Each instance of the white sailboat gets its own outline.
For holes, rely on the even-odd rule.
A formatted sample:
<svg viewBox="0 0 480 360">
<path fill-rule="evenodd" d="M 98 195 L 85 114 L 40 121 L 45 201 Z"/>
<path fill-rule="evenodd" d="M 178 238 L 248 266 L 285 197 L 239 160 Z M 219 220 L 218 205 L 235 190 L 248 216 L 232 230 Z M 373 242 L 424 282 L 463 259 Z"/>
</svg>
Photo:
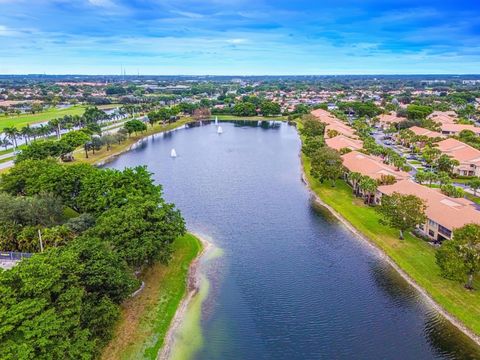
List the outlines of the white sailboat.
<svg viewBox="0 0 480 360">
<path fill-rule="evenodd" d="M 175 149 L 173 148 L 172 147 L 171 154 L 172 159 L 173 158 L 177 157 L 177 154 Z"/>
<path fill-rule="evenodd" d="M 219 134 L 222 134 L 223 132 L 223 130 L 221 126 L 219 126 L 217 130 L 218 135 Z"/>
</svg>

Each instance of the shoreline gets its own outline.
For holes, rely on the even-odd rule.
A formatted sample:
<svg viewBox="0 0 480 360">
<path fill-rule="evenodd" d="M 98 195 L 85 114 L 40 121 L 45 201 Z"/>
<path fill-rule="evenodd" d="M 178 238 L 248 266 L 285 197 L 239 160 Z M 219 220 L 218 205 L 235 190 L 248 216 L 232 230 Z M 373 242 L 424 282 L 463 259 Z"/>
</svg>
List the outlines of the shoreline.
<svg viewBox="0 0 480 360">
<path fill-rule="evenodd" d="M 315 202 L 326 209 L 353 234 L 373 251 L 378 256 L 388 264 L 411 286 L 415 289 L 430 306 L 470 339 L 480 346 L 480 336 L 475 333 L 471 330 L 461 321 L 451 314 L 435 301 L 426 290 L 422 287 L 407 273 L 386 253 L 371 240 L 353 225 L 337 211 L 323 201 L 319 195 L 312 189 L 311 185 L 306 176 L 303 159 L 301 153 L 299 155 L 301 166 L 301 180 L 306 186 L 313 197 Z"/>
<path fill-rule="evenodd" d="M 212 247 L 212 243 L 207 240 L 203 237 L 196 233 L 191 232 L 191 234 L 197 238 L 202 245 L 202 250 L 190 264 L 187 279 L 187 291 L 176 310 L 175 314 L 170 324 L 167 332 L 165 336 L 163 345 L 157 355 L 157 360 L 166 360 L 170 357 L 173 346 L 175 340 L 174 336 L 185 317 L 188 307 L 192 300 L 198 293 L 200 288 L 199 273 L 199 265 L 200 261 Z"/>
</svg>

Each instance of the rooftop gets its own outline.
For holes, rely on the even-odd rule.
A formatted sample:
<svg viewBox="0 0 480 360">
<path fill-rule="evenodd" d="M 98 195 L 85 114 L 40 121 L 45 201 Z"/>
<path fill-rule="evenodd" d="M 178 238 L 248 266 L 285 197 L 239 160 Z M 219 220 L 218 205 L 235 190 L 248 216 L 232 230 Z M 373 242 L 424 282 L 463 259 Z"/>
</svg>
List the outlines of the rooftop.
<svg viewBox="0 0 480 360">
<path fill-rule="evenodd" d="M 364 154 L 357 151 L 353 151 L 342 155 L 343 160 L 343 164 L 349 171 L 361 173 L 363 175 L 368 176 L 374 179 L 380 179 L 384 175 L 393 175 L 397 180 L 401 180 L 409 178 L 409 174 L 403 171 L 397 171 L 395 167 L 384 163 L 381 158 L 376 157 Z"/>
<path fill-rule="evenodd" d="M 451 230 L 458 228 L 470 223 L 476 223 L 480 224 L 480 212 L 476 210 L 474 203 L 464 198 L 452 198 L 445 195 L 437 189 L 433 189 L 419 184 L 410 179 L 399 181 L 392 185 L 384 185 L 378 187 L 378 191 L 389 196 L 395 192 L 406 195 L 414 195 L 425 201 L 427 206 L 426 213 L 428 218 L 445 227 Z"/>
</svg>

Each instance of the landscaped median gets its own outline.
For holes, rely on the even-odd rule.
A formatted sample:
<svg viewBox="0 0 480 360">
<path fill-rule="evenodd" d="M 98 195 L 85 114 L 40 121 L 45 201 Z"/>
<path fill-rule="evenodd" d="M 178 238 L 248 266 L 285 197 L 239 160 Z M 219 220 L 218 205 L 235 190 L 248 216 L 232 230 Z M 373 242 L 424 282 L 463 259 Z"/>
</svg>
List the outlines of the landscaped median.
<svg viewBox="0 0 480 360">
<path fill-rule="evenodd" d="M 436 263 L 435 256 L 435 249 L 426 242 L 406 233 L 405 240 L 399 240 L 397 231 L 379 223 L 380 216 L 373 207 L 365 206 L 362 200 L 354 196 L 350 187 L 343 181 L 337 181 L 335 187 L 331 186 L 330 182 L 321 183 L 310 175 L 310 160 L 302 153 L 302 160 L 306 179 L 312 190 L 325 204 L 329 206 L 393 260 L 396 265 L 402 270 L 418 285 L 425 290 L 431 299 L 448 313 L 465 325 L 476 337 L 480 336 L 480 282 L 475 283 L 476 291 L 467 291 L 462 284 L 441 277 L 439 268 Z"/>
<path fill-rule="evenodd" d="M 192 263 L 202 251 L 202 244 L 198 238 L 191 234 L 187 234 L 174 242 L 173 246 L 174 250 L 172 258 L 168 266 L 158 263 L 145 270 L 141 277 L 145 284 L 144 288 L 136 296 L 129 299 L 122 305 L 121 318 L 117 326 L 112 340 L 103 351 L 102 359 L 106 360 L 131 359 L 156 359 L 159 351 L 164 343 L 164 339 L 181 301 L 187 293 L 189 270 Z"/>
</svg>

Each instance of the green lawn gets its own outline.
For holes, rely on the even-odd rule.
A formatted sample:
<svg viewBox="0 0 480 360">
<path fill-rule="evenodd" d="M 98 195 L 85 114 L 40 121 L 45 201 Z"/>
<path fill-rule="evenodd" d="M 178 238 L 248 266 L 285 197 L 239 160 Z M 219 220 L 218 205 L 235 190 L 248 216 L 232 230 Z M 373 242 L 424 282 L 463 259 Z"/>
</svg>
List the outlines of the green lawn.
<svg viewBox="0 0 480 360">
<path fill-rule="evenodd" d="M 40 113 L 32 114 L 25 114 L 9 116 L 5 117 L 6 116 L 0 116 L 0 130 L 6 127 L 14 126 L 20 129 L 22 127 L 44 121 L 47 121 L 67 115 L 83 115 L 86 106 L 78 105 L 80 106 L 75 106 L 65 109 L 49 109 Z"/>
<path fill-rule="evenodd" d="M 5 158 L 0 159 L 0 164 L 3 163 L 13 160 L 14 160 L 15 156 L 11 155 L 13 156 Z"/>
<path fill-rule="evenodd" d="M 362 201 L 353 196 L 351 188 L 344 181 L 339 181 L 335 189 L 328 184 L 321 184 L 309 175 L 310 167 L 310 160 L 303 156 L 305 172 L 312 189 L 323 201 L 337 211 L 357 229 L 367 237 L 381 249 L 418 284 L 426 290 L 434 300 L 446 310 L 461 321 L 476 334 L 480 336 L 480 281 L 476 281 L 475 286 L 477 290 L 472 292 L 465 290 L 462 284 L 447 280 L 440 276 L 439 269 L 435 261 L 435 249 L 427 243 L 409 234 L 406 237 L 404 241 L 398 240 L 398 231 L 379 224 L 379 216 L 375 209 L 364 205 Z"/>
<path fill-rule="evenodd" d="M 167 266 L 158 263 L 147 269 L 141 278 L 145 283 L 144 289 L 134 298 L 129 299 L 122 305 L 121 318 L 115 331 L 113 339 L 104 350 L 101 359 L 105 360 L 136 359 L 156 359 L 158 351 L 162 347 L 167 331 L 179 305 L 187 290 L 187 278 L 190 264 L 198 256 L 202 248 L 201 242 L 194 235 L 188 234 L 175 241 L 173 258 Z"/>
</svg>

